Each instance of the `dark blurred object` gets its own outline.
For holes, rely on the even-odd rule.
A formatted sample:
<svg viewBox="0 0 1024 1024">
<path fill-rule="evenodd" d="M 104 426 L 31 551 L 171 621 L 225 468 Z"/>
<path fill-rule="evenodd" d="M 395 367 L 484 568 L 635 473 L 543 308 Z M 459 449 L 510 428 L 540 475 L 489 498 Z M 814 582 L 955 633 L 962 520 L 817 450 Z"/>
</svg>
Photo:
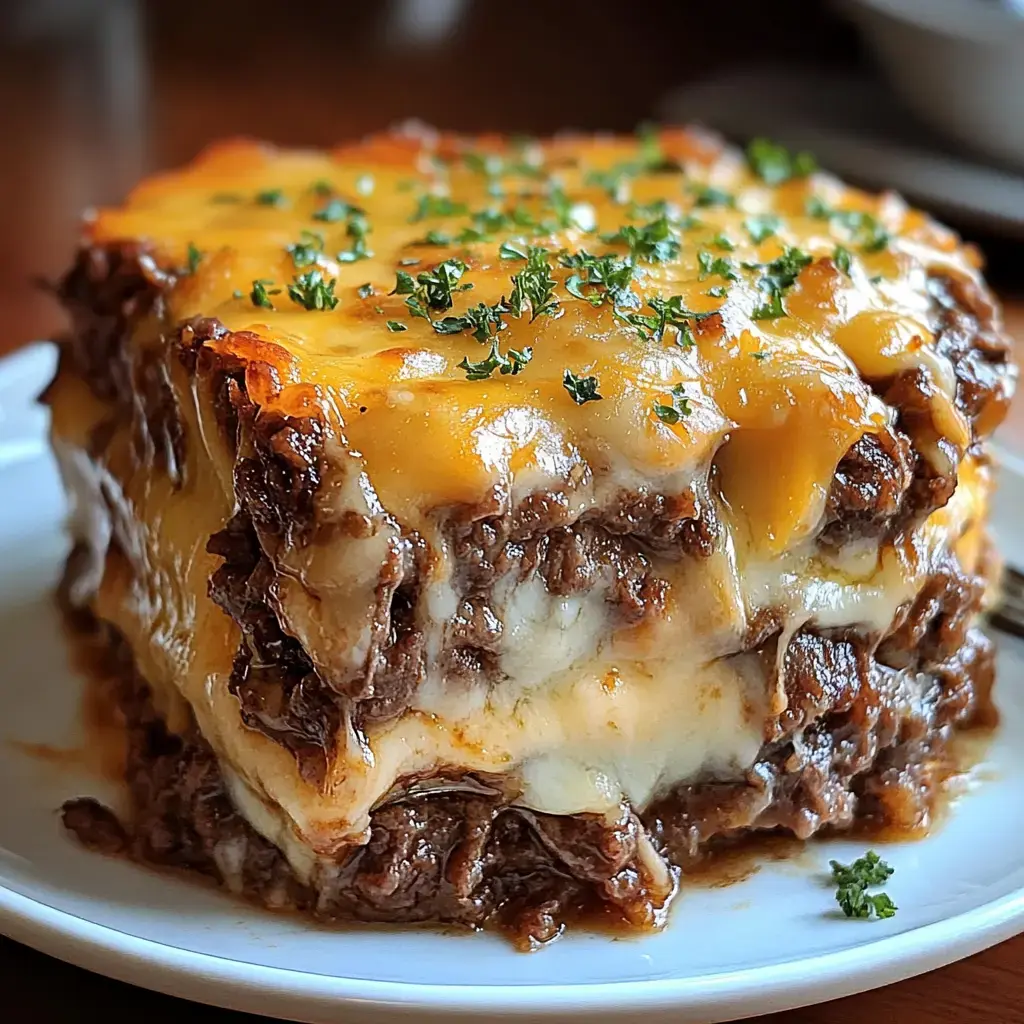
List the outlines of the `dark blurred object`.
<svg viewBox="0 0 1024 1024">
<path fill-rule="evenodd" d="M 980 154 L 1024 171 L 1024 1 L 1008 0 L 1003 3 L 981 0 L 843 0 L 841 5 L 861 28 L 893 88 L 922 121 L 965 148 L 968 153 Z"/>
<path fill-rule="evenodd" d="M 796 150 L 811 150 L 826 168 L 855 183 L 874 190 L 895 189 L 915 203 L 974 232 L 980 230 L 1024 240 L 1024 175 L 990 166 L 982 157 L 960 150 L 919 122 L 885 83 L 865 69 L 841 70 L 816 68 L 801 62 L 756 65 L 728 70 L 670 91 L 658 113 L 667 120 L 702 121 L 739 140 L 764 133 Z"/>
<path fill-rule="evenodd" d="M 812 50 L 825 64 L 853 60 L 857 52 L 854 33 L 825 8 L 795 0 L 766 6 L 756 0 L 734 0 L 727 17 L 716 6 L 654 0 L 631 9 L 603 0 L 523 0 L 509 5 L 469 0 L 395 0 L 307 5 L 233 0 L 0 0 L 0 195 L 7 223 L 0 239 L 0 349 L 53 332 L 60 324 L 52 303 L 28 284 L 34 274 L 57 275 L 70 258 L 79 214 L 86 206 L 117 200 L 144 172 L 185 162 L 212 139 L 241 133 L 289 145 L 329 145 L 414 116 L 448 129 L 544 133 L 564 128 L 629 130 L 651 115 L 660 96 L 672 86 L 723 65 L 738 65 L 767 50 L 784 59 Z"/>
</svg>

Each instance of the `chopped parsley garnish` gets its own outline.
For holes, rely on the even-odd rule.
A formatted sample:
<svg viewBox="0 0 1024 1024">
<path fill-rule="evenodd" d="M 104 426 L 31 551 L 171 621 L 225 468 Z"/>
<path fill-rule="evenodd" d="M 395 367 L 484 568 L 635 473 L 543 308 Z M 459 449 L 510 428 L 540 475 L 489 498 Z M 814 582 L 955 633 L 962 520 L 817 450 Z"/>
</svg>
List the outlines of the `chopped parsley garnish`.
<svg viewBox="0 0 1024 1024">
<path fill-rule="evenodd" d="M 844 865 L 834 860 L 830 862 L 832 878 L 837 887 L 836 900 L 847 918 L 884 919 L 894 916 L 898 908 L 886 893 L 870 894 L 865 890 L 885 884 L 894 872 L 893 868 L 884 861 L 873 851 L 868 851 L 864 857 L 859 858 L 849 865 Z"/>
<path fill-rule="evenodd" d="M 453 303 L 453 292 L 465 290 L 472 287 L 470 284 L 458 284 L 467 268 L 464 262 L 456 258 L 450 258 L 437 265 L 434 269 L 419 273 L 415 279 L 408 272 L 397 271 L 395 288 L 390 294 L 406 295 L 405 304 L 413 316 L 430 319 L 428 310 L 437 310 L 444 311 L 451 308 Z"/>
<path fill-rule="evenodd" d="M 464 203 L 455 202 L 448 197 L 425 194 L 420 197 L 413 215 L 409 219 L 410 223 L 414 223 L 429 217 L 442 217 L 464 215 L 468 210 Z"/>
<path fill-rule="evenodd" d="M 324 239 L 321 233 L 303 230 L 301 234 L 302 241 L 287 246 L 286 250 L 291 255 L 294 266 L 299 269 L 316 263 L 324 248 Z"/>
<path fill-rule="evenodd" d="M 744 264 L 749 269 L 759 269 L 763 272 L 758 284 L 760 289 L 768 293 L 768 299 L 752 311 L 751 315 L 754 320 L 767 320 L 776 319 L 788 315 L 782 300 L 784 295 L 793 285 L 802 270 L 812 262 L 812 256 L 799 248 L 787 246 L 782 255 L 767 264 Z"/>
<path fill-rule="evenodd" d="M 690 191 L 695 197 L 694 202 L 697 207 L 709 207 L 722 206 L 731 207 L 735 206 L 735 199 L 731 194 L 719 188 L 704 184 L 696 184 L 691 186 Z"/>
<path fill-rule="evenodd" d="M 449 246 L 452 242 L 452 236 L 448 233 L 432 229 L 430 229 L 423 238 L 415 240 L 412 244 L 417 245 L 442 246 Z"/>
<path fill-rule="evenodd" d="M 325 179 L 318 179 L 311 184 L 309 190 L 315 194 L 325 197 L 334 194 L 334 189 L 333 184 Z"/>
<path fill-rule="evenodd" d="M 504 172 L 504 161 L 500 155 L 469 150 L 462 154 L 462 161 L 466 168 L 487 177 L 498 177 Z"/>
<path fill-rule="evenodd" d="M 852 256 L 849 250 L 841 245 L 837 245 L 834 250 L 833 255 L 833 261 L 838 269 L 848 276 L 850 276 Z"/>
<path fill-rule="evenodd" d="M 374 286 L 369 282 L 360 285 L 357 289 L 357 296 L 364 299 L 372 296 L 374 293 Z"/>
<path fill-rule="evenodd" d="M 637 164 L 620 164 L 606 170 L 596 170 L 588 172 L 584 180 L 586 185 L 592 185 L 603 189 L 612 201 L 621 205 L 627 203 L 629 196 L 629 182 L 640 172 Z"/>
<path fill-rule="evenodd" d="M 701 251 L 697 253 L 700 270 L 699 280 L 703 281 L 710 276 L 719 276 L 728 281 L 739 281 L 739 276 L 735 271 L 730 260 L 725 257 L 717 256 L 707 251 Z"/>
<path fill-rule="evenodd" d="M 354 209 L 347 218 L 346 236 L 352 239 L 352 244 L 350 249 L 338 252 L 337 257 L 338 262 L 354 262 L 374 255 L 367 249 L 367 236 L 370 230 L 368 221 L 363 213 Z"/>
<path fill-rule="evenodd" d="M 565 369 L 563 379 L 563 386 L 569 395 L 577 405 L 582 405 L 588 402 L 601 400 L 603 396 L 598 392 L 599 382 L 596 376 L 579 377 L 569 369 Z"/>
<path fill-rule="evenodd" d="M 445 335 L 454 334 L 471 329 L 473 337 L 482 344 L 487 343 L 490 338 L 505 328 L 503 315 L 509 312 L 509 308 L 503 300 L 491 306 L 481 303 L 466 310 L 463 314 L 448 316 L 432 322 L 432 326 L 437 333 Z"/>
<path fill-rule="evenodd" d="M 200 263 L 204 255 L 193 242 L 190 241 L 187 246 L 187 253 L 186 262 L 187 270 L 190 275 L 194 275 L 197 271 Z"/>
<path fill-rule="evenodd" d="M 794 154 L 781 145 L 764 138 L 755 138 L 748 144 L 746 152 L 747 161 L 752 171 L 769 185 L 777 185 L 794 178 L 806 177 L 817 169 L 817 162 L 812 154 L 802 151 Z"/>
<path fill-rule="evenodd" d="M 724 297 L 728 294 L 728 290 L 725 286 L 717 285 L 718 286 L 713 286 L 707 290 L 706 294 L 711 297 L 718 298 Z"/>
<path fill-rule="evenodd" d="M 467 380 L 476 381 L 488 379 L 496 369 L 503 375 L 517 375 L 532 358 L 532 350 L 529 346 L 521 350 L 510 349 L 505 356 L 500 351 L 497 337 L 491 340 L 490 352 L 484 360 L 471 363 L 466 356 L 457 366 L 465 371 Z"/>
<path fill-rule="evenodd" d="M 845 228 L 850 232 L 852 240 L 861 247 L 862 251 L 869 253 L 879 252 L 886 248 L 890 240 L 889 233 L 875 216 L 865 211 L 836 209 L 831 207 L 818 197 L 812 196 L 806 201 L 805 208 L 808 215 L 818 219 L 826 219 Z"/>
<path fill-rule="evenodd" d="M 522 316 L 525 305 L 529 304 L 531 311 L 531 322 L 543 314 L 551 315 L 559 305 L 555 293 L 556 282 L 553 277 L 547 248 L 530 246 L 527 253 L 526 266 L 511 277 L 513 287 L 509 302 L 510 311 L 517 317 Z"/>
<path fill-rule="evenodd" d="M 736 247 L 734 243 L 723 233 L 720 233 L 712 239 L 710 244 L 716 248 L 726 251 L 734 251 Z"/>
<path fill-rule="evenodd" d="M 602 241 L 612 244 L 623 244 L 628 246 L 632 260 L 652 263 L 665 262 L 679 255 L 680 244 L 667 217 L 663 215 L 655 220 L 641 227 L 626 225 L 613 234 L 602 235 Z"/>
<path fill-rule="evenodd" d="M 752 320 L 772 320 L 787 316 L 787 312 L 783 304 L 781 295 L 777 293 L 771 293 L 767 301 L 754 308 L 751 313 Z"/>
<path fill-rule="evenodd" d="M 744 222 L 744 227 L 755 244 L 759 244 L 775 234 L 781 226 L 781 220 L 778 216 L 771 214 L 762 214 L 749 217 Z"/>
<path fill-rule="evenodd" d="M 308 310 L 333 310 L 337 305 L 339 300 L 334 293 L 336 283 L 335 279 L 325 279 L 322 273 L 318 270 L 310 270 L 296 277 L 292 283 L 288 285 L 288 294 L 292 301 Z"/>
<path fill-rule="evenodd" d="M 782 255 L 762 267 L 764 274 L 761 281 L 761 286 L 767 290 L 783 293 L 793 285 L 802 270 L 812 262 L 811 255 L 796 247 L 787 246 Z"/>
<path fill-rule="evenodd" d="M 682 213 L 677 206 L 664 199 L 660 199 L 645 203 L 631 202 L 626 215 L 633 220 L 651 220 L 664 217 L 678 230 L 688 230 L 700 226 L 700 222 L 691 215 Z"/>
<path fill-rule="evenodd" d="M 812 195 L 805 201 L 805 211 L 809 217 L 820 219 L 827 219 L 833 215 L 835 210 L 827 204 L 824 200 L 817 196 Z"/>
<path fill-rule="evenodd" d="M 637 299 L 630 289 L 635 266 L 629 261 L 615 254 L 593 255 L 583 250 L 573 254 L 563 252 L 559 257 L 560 264 L 577 272 L 569 276 L 565 284 L 566 290 L 572 295 L 598 306 L 607 301 L 614 305 L 637 305 Z M 593 286 L 593 291 L 584 291 Z"/>
<path fill-rule="evenodd" d="M 692 410 L 682 384 L 678 384 L 670 388 L 671 404 L 667 405 L 655 402 L 653 406 L 653 411 L 662 422 L 671 425 L 678 423 L 681 417 L 689 416 Z"/>
<path fill-rule="evenodd" d="M 554 214 L 554 224 L 547 220 L 539 226 L 544 230 L 551 230 L 573 228 L 587 232 L 596 230 L 596 215 L 592 204 L 584 202 L 572 202 L 559 184 L 555 183 L 550 188 L 548 195 L 548 206 Z"/>
<path fill-rule="evenodd" d="M 407 330 L 407 325 L 399 321 L 393 320 L 386 320 L 386 326 L 388 331 L 392 333 L 403 332 Z"/>
<path fill-rule="evenodd" d="M 255 279 L 252 284 L 252 288 L 249 296 L 253 306 L 268 309 L 274 309 L 270 296 L 278 294 L 282 291 L 279 288 L 269 289 L 266 286 L 274 283 L 269 279 Z"/>
<path fill-rule="evenodd" d="M 665 153 L 656 127 L 648 123 L 638 126 L 637 133 L 639 144 L 639 160 L 642 171 L 653 173 L 677 171 L 681 169 L 679 163 L 668 158 Z"/>
<path fill-rule="evenodd" d="M 652 315 L 636 312 L 625 313 L 619 310 L 615 310 L 616 317 L 636 329 L 642 340 L 658 343 L 662 342 L 669 328 L 676 332 L 676 344 L 687 349 L 695 343 L 691 324 L 696 323 L 715 315 L 716 311 L 699 313 L 684 307 L 682 295 L 674 295 L 667 299 L 657 296 L 651 298 L 646 305 L 654 311 Z"/>
<path fill-rule="evenodd" d="M 285 198 L 283 190 L 279 188 L 273 188 L 260 191 L 256 193 L 254 200 L 256 204 L 265 206 L 280 207 L 285 205 Z"/>
<path fill-rule="evenodd" d="M 526 260 L 528 257 L 528 249 L 524 247 L 519 243 L 509 241 L 501 242 L 499 249 L 499 258 L 506 260 Z"/>
<path fill-rule="evenodd" d="M 312 214 L 314 220 L 330 223 L 338 222 L 346 219 L 353 215 L 361 215 L 365 213 L 362 209 L 336 197 L 328 200 L 326 204 Z"/>
</svg>

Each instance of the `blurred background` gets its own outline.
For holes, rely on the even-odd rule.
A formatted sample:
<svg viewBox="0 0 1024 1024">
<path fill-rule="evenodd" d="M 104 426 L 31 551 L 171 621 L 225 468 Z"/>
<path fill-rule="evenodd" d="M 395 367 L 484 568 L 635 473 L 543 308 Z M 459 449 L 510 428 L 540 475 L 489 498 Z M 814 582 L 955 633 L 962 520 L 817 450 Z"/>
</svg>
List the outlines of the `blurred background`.
<svg viewBox="0 0 1024 1024">
<path fill-rule="evenodd" d="M 774 0 L 730 0 L 729 4 L 672 0 L 521 0 L 506 4 L 475 0 L 386 0 L 308 4 L 232 0 L 0 0 L 0 316 L 0 350 L 56 330 L 60 318 L 47 296 L 30 285 L 33 275 L 55 276 L 70 259 L 79 213 L 90 205 L 115 201 L 148 170 L 185 162 L 213 138 L 242 133 L 286 144 L 328 145 L 414 116 L 444 128 L 542 133 L 565 128 L 630 130 L 647 119 L 702 120 L 738 138 L 762 132 L 815 150 L 824 165 L 869 186 L 893 185 L 984 242 L 995 280 L 1012 298 L 1024 227 L 1024 21 L 1013 9 L 1024 0 Z"/>
</svg>

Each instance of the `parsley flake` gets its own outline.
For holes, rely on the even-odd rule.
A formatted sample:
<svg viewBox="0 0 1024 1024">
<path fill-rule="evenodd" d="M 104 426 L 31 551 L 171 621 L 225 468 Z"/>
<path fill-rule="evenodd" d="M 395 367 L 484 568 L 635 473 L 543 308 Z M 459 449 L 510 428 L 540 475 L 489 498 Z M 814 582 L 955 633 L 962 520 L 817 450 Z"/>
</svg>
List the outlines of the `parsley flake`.
<svg viewBox="0 0 1024 1024">
<path fill-rule="evenodd" d="M 465 262 L 453 257 L 437 265 L 434 269 L 420 272 L 415 279 L 406 271 L 398 271 L 396 275 L 396 285 L 390 294 L 406 295 L 406 305 L 412 315 L 430 320 L 428 309 L 444 311 L 451 308 L 453 303 L 453 293 L 471 288 L 470 284 L 458 284 L 467 268 Z"/>
<path fill-rule="evenodd" d="M 667 299 L 657 296 L 651 298 L 647 304 L 653 314 L 615 310 L 616 317 L 634 328 L 642 340 L 661 344 L 670 328 L 675 332 L 675 343 L 681 347 L 688 348 L 695 344 L 692 325 L 715 315 L 716 311 L 699 313 L 688 309 L 683 303 L 682 295 L 674 295 Z"/>
<path fill-rule="evenodd" d="M 352 239 L 351 249 L 340 251 L 337 255 L 337 261 L 342 262 L 354 262 L 374 255 L 367 248 L 367 236 L 370 230 L 369 224 L 365 216 L 362 212 L 353 208 L 347 219 L 346 236 Z"/>
<path fill-rule="evenodd" d="M 849 277 L 851 270 L 852 256 L 849 250 L 841 245 L 837 245 L 834 250 L 833 255 L 833 261 L 838 269 Z"/>
<path fill-rule="evenodd" d="M 752 171 L 767 184 L 774 186 L 794 178 L 806 177 L 817 169 L 817 163 L 813 155 L 804 151 L 793 154 L 783 146 L 764 138 L 755 138 L 748 144 L 746 152 L 747 161 Z"/>
<path fill-rule="evenodd" d="M 720 206 L 735 207 L 735 199 L 731 194 L 719 188 L 705 184 L 694 184 L 690 190 L 694 197 L 696 207 L 713 207 Z"/>
<path fill-rule="evenodd" d="M 358 297 L 364 299 L 370 297 L 374 294 L 374 286 L 369 282 L 360 285 L 357 289 L 357 293 Z"/>
<path fill-rule="evenodd" d="M 529 304 L 531 311 L 531 322 L 543 314 L 552 315 L 559 305 L 555 293 L 556 282 L 553 277 L 547 248 L 530 246 L 528 250 L 526 260 L 526 266 L 512 277 L 513 288 L 509 301 L 509 307 L 516 317 L 522 316 L 525 304 Z"/>
<path fill-rule="evenodd" d="M 286 251 L 291 255 L 294 266 L 299 269 L 316 263 L 324 248 L 324 239 L 321 233 L 303 230 L 301 234 L 302 241 L 287 246 Z"/>
<path fill-rule="evenodd" d="M 703 281 L 710 276 L 719 276 L 728 281 L 739 281 L 739 276 L 733 268 L 731 261 L 727 258 L 715 255 L 707 251 L 701 251 L 697 253 L 700 272 L 699 279 Z"/>
<path fill-rule="evenodd" d="M 285 198 L 283 190 L 279 188 L 274 188 L 257 192 L 254 198 L 255 203 L 259 205 L 275 207 L 281 207 L 285 205 Z"/>
<path fill-rule="evenodd" d="M 186 264 L 188 273 L 193 276 L 197 271 L 200 263 L 204 255 L 193 242 L 190 241 L 187 246 L 187 260 Z"/>
<path fill-rule="evenodd" d="M 637 305 L 638 301 L 630 288 L 635 268 L 631 261 L 615 254 L 593 255 L 583 249 L 575 253 L 562 252 L 559 256 L 559 262 L 562 266 L 577 271 L 567 278 L 565 286 L 569 294 L 598 306 L 607 301 L 614 305 Z"/>
<path fill-rule="evenodd" d="M 579 377 L 568 368 L 564 370 L 563 386 L 569 395 L 577 405 L 583 405 L 588 402 L 602 400 L 603 396 L 598 392 L 599 382 L 596 376 Z"/>
<path fill-rule="evenodd" d="M 468 210 L 464 203 L 455 202 L 448 197 L 426 194 L 419 197 L 415 211 L 409 219 L 410 223 L 414 223 L 430 217 L 443 217 L 464 215 Z"/>
<path fill-rule="evenodd" d="M 890 241 L 889 233 L 875 216 L 867 211 L 838 209 L 831 207 L 818 197 L 812 196 L 806 201 L 805 208 L 808 215 L 817 219 L 827 219 L 849 231 L 853 242 L 859 245 L 864 253 L 872 253 L 881 251 L 887 247 Z"/>
<path fill-rule="evenodd" d="M 274 309 L 270 296 L 278 294 L 282 291 L 279 288 L 269 289 L 266 286 L 274 283 L 269 279 L 255 279 L 252 284 L 252 288 L 249 296 L 253 306 L 261 308 Z"/>
<path fill-rule="evenodd" d="M 393 320 L 386 320 L 386 327 L 390 333 L 404 332 L 408 329 L 407 325 L 399 321 Z"/>
<path fill-rule="evenodd" d="M 528 260 L 528 249 L 523 247 L 520 243 L 509 241 L 501 242 L 499 249 L 499 258 L 505 260 Z"/>
<path fill-rule="evenodd" d="M 744 227 L 755 244 L 759 244 L 775 234 L 781 226 L 781 220 L 778 216 L 771 214 L 762 214 L 749 217 L 744 222 Z"/>
<path fill-rule="evenodd" d="M 665 262 L 679 255 L 680 244 L 667 217 L 663 215 L 642 227 L 628 225 L 620 227 L 618 231 L 612 234 L 602 235 L 602 241 L 612 244 L 627 244 L 632 260 L 653 263 Z"/>
<path fill-rule="evenodd" d="M 894 872 L 893 868 L 884 861 L 873 851 L 868 851 L 864 857 L 859 858 L 849 865 L 844 865 L 834 860 L 830 862 L 832 878 L 837 887 L 836 900 L 847 918 L 884 919 L 894 916 L 898 908 L 886 893 L 870 894 L 865 890 L 885 884 Z"/>
<path fill-rule="evenodd" d="M 812 256 L 799 248 L 787 246 L 782 254 L 768 264 L 743 264 L 749 269 L 759 269 L 763 272 L 758 284 L 760 289 L 768 293 L 768 300 L 754 309 L 751 314 L 753 320 L 768 320 L 777 319 L 788 315 L 782 300 L 785 293 L 792 287 L 802 270 L 812 262 Z"/>
<path fill-rule="evenodd" d="M 339 300 L 334 293 L 336 283 L 335 279 L 325 279 L 322 273 L 318 270 L 310 270 L 296 277 L 292 283 L 288 285 L 288 294 L 292 301 L 308 310 L 333 310 L 337 305 Z"/>
<path fill-rule="evenodd" d="M 497 337 L 491 341 L 490 353 L 483 361 L 471 362 L 466 356 L 457 366 L 464 370 L 468 381 L 477 381 L 489 378 L 496 369 L 503 375 L 518 375 L 532 358 L 532 350 L 529 346 L 521 350 L 510 349 L 506 356 L 500 352 Z"/>
<path fill-rule="evenodd" d="M 658 419 L 667 424 L 672 425 L 678 423 L 681 417 L 689 416 L 692 410 L 682 384 L 678 384 L 670 388 L 671 404 L 667 405 L 655 402 L 653 406 L 653 410 Z"/>
<path fill-rule="evenodd" d="M 360 208 L 336 197 L 328 200 L 326 204 L 312 214 L 313 220 L 329 223 L 333 223 L 348 219 L 352 215 L 361 215 L 365 212 Z"/>
</svg>

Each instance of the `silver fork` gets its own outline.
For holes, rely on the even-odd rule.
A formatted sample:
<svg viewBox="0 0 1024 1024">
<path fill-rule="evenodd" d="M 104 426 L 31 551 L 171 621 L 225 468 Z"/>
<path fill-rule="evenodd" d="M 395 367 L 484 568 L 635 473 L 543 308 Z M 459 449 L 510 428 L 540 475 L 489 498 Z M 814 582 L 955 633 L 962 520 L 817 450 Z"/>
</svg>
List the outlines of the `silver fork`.
<svg viewBox="0 0 1024 1024">
<path fill-rule="evenodd" d="M 1024 573 L 1010 566 L 1005 566 L 1003 571 L 1001 601 L 989 614 L 989 621 L 996 629 L 1024 638 Z"/>
</svg>

